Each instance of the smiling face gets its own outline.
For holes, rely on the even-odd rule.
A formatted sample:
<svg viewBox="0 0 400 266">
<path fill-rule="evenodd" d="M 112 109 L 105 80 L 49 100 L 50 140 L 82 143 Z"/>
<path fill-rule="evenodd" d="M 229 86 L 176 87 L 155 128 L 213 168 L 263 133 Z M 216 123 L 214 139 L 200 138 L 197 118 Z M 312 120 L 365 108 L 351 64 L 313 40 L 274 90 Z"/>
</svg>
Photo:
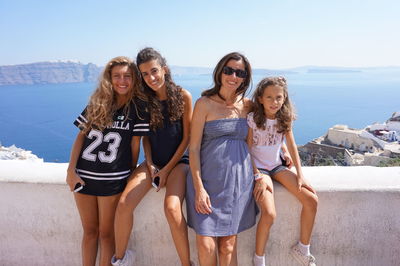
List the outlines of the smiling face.
<svg viewBox="0 0 400 266">
<path fill-rule="evenodd" d="M 236 73 L 234 72 L 230 75 L 225 74 L 222 71 L 221 76 L 221 88 L 229 89 L 231 91 L 235 91 L 239 88 L 242 83 L 244 79 L 245 78 L 241 78 L 237 77 Z M 231 59 L 233 60 L 229 60 L 226 66 L 231 68 L 235 70 L 239 69 L 245 71 L 245 66 L 242 60 L 235 60 Z"/>
<path fill-rule="evenodd" d="M 111 81 L 113 89 L 117 95 L 117 98 L 119 98 L 123 99 L 127 97 L 128 97 L 129 93 L 133 88 L 133 74 L 131 70 L 128 65 L 116 65 L 112 67 L 111 72 Z"/>
<path fill-rule="evenodd" d="M 276 113 L 279 111 L 283 104 L 285 100 L 283 87 L 276 85 L 270 85 L 264 88 L 263 95 L 259 97 L 258 98 L 259 103 L 263 105 L 265 114 L 268 119 L 275 119 Z"/>
<path fill-rule="evenodd" d="M 166 88 L 165 81 L 166 67 L 162 67 L 158 61 L 158 60 L 154 59 L 140 64 L 139 69 L 143 78 L 145 82 L 151 89 L 157 93 Z"/>
</svg>

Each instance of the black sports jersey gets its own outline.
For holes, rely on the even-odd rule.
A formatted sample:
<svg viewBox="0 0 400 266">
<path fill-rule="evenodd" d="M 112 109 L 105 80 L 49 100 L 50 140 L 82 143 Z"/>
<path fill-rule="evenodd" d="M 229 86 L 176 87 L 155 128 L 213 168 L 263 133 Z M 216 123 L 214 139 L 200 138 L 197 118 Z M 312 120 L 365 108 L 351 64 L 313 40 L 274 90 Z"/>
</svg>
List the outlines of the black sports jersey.
<svg viewBox="0 0 400 266">
<path fill-rule="evenodd" d="M 149 134 L 149 116 L 143 101 L 136 99 L 130 105 L 130 111 L 127 118 L 126 118 L 122 108 L 116 111 L 113 117 L 113 123 L 102 131 L 93 129 L 88 132 L 85 138 L 79 157 L 76 168 L 78 175 L 82 178 L 101 181 L 121 180 L 127 178 L 130 174 L 132 167 L 131 141 L 133 136 L 141 136 Z M 82 128 L 87 120 L 85 119 L 86 107 L 81 115 L 76 119 L 74 123 L 77 127 Z"/>
</svg>

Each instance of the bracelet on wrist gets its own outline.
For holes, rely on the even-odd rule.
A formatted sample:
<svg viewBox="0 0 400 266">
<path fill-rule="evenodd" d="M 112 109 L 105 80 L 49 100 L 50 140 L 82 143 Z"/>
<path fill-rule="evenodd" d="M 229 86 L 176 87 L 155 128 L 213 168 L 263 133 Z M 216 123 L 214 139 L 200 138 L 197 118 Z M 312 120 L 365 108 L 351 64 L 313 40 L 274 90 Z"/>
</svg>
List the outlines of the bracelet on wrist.
<svg viewBox="0 0 400 266">
<path fill-rule="evenodd" d="M 256 181 L 264 177 L 263 176 L 262 174 L 258 172 L 259 173 L 254 174 L 254 180 Z"/>
</svg>

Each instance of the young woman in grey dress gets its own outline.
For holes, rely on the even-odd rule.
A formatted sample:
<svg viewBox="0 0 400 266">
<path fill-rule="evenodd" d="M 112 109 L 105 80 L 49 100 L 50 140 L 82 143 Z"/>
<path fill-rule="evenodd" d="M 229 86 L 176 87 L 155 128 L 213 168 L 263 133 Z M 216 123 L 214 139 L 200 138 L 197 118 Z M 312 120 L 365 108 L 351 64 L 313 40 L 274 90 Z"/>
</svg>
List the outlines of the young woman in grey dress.
<svg viewBox="0 0 400 266">
<path fill-rule="evenodd" d="M 189 150 L 190 167 L 191 171 L 188 175 L 186 196 L 187 204 L 188 225 L 196 231 L 196 240 L 200 265 L 217 265 L 217 259 L 220 265 L 237 265 L 237 234 L 255 225 L 257 209 L 252 193 L 254 181 L 250 156 L 246 140 L 248 128 L 246 121 L 250 100 L 245 98 L 244 95 L 251 81 L 251 68 L 247 58 L 239 53 L 234 52 L 222 57 L 213 72 L 214 87 L 202 93 L 202 97 L 196 101 L 192 119 Z"/>
</svg>

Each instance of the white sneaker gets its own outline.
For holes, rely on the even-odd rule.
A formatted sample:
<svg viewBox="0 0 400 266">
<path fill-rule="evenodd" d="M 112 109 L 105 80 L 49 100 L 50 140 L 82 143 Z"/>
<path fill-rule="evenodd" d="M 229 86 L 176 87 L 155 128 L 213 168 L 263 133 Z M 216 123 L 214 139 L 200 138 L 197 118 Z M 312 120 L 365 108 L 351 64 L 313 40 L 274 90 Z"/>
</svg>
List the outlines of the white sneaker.
<svg viewBox="0 0 400 266">
<path fill-rule="evenodd" d="M 265 266 L 265 254 L 262 258 L 262 259 L 257 258 L 255 253 L 253 256 L 253 266 Z"/>
<path fill-rule="evenodd" d="M 111 260 L 111 264 L 114 266 L 131 266 L 133 265 L 134 257 L 134 252 L 130 250 L 127 250 L 125 253 L 124 257 L 121 259 L 116 260 L 115 255 L 114 255 Z"/>
<path fill-rule="evenodd" d="M 290 253 L 297 262 L 304 266 L 316 266 L 316 261 L 314 256 L 310 254 L 309 256 L 303 254 L 298 247 L 297 243 L 296 245 L 295 245 L 291 248 Z"/>
</svg>

